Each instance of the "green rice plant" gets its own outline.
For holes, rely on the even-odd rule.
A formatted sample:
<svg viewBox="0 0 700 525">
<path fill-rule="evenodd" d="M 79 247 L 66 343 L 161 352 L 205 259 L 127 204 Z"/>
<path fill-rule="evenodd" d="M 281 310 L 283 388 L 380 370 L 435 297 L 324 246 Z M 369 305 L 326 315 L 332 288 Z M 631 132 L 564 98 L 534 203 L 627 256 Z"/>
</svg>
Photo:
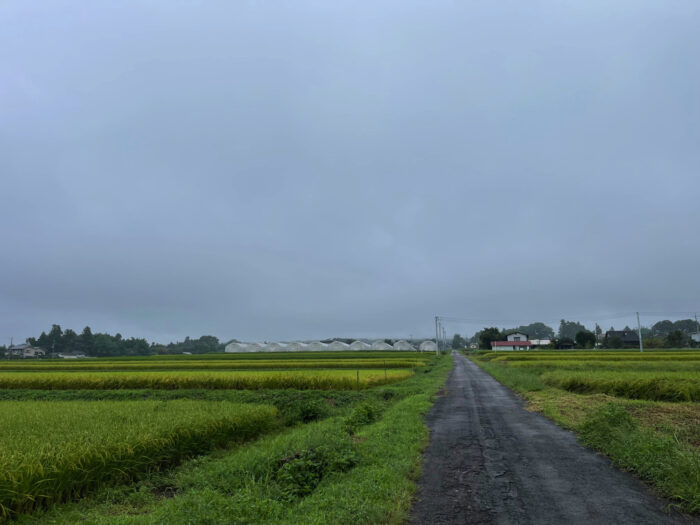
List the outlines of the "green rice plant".
<svg viewBox="0 0 700 525">
<path fill-rule="evenodd" d="M 109 372 L 67 372 L 63 371 L 51 372 L 0 372 L 0 389 L 194 389 L 198 388 L 215 389 L 239 389 L 246 390 L 290 388 L 294 389 L 341 390 L 359 389 L 388 384 L 408 378 L 414 373 L 410 370 L 330 370 L 274 371 L 207 371 L 125 372 L 121 371 Z"/>
<path fill-rule="evenodd" d="M 178 400 L 169 402 L 137 401 L 59 402 L 7 401 L 0 404 L 0 496 L 0 520 L 11 518 L 19 513 L 28 513 L 48 504 L 83 496 L 86 492 L 106 483 L 130 481 L 139 475 L 228 443 L 253 438 L 276 427 L 276 408 L 264 405 L 246 405 L 223 402 L 205 402 Z"/>
<path fill-rule="evenodd" d="M 579 372 L 562 370 L 543 373 L 540 377 L 545 384 L 573 392 L 580 393 L 604 393 L 620 397 L 662 401 L 700 401 L 700 375 L 696 372 L 619 371 L 601 371 Z"/>
</svg>

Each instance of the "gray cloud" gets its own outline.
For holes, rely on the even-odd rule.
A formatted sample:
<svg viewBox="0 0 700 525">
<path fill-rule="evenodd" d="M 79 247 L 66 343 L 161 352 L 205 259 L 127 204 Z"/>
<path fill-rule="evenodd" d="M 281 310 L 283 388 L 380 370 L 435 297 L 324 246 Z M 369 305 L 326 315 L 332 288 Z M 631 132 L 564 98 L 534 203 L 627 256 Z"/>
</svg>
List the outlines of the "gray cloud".
<svg viewBox="0 0 700 525">
<path fill-rule="evenodd" d="M 339 3 L 296 2 L 285 6 L 254 3 L 50 3 L 4 2 L 0 13 L 0 131 L 1 237 L 4 255 L 0 260 L 0 337 L 22 339 L 57 323 L 165 340 L 209 333 L 225 338 L 260 339 L 430 334 L 436 312 L 480 319 L 555 320 L 569 311 L 594 317 L 618 311 L 694 311 L 698 304 L 700 149 L 699 6 L 691 2 L 501 3 L 497 4 L 433 2 Z"/>
</svg>

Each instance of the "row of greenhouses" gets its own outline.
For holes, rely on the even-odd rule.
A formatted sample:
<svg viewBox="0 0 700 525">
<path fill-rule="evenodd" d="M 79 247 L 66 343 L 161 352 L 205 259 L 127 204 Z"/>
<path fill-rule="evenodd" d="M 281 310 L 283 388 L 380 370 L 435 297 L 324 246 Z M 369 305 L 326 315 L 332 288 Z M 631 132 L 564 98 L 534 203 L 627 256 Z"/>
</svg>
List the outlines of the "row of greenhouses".
<svg viewBox="0 0 700 525">
<path fill-rule="evenodd" d="M 356 340 L 349 344 L 342 341 L 336 340 L 326 343 L 320 341 L 306 342 L 290 342 L 286 343 L 280 342 L 260 343 L 252 342 L 248 343 L 244 342 L 233 342 L 226 345 L 225 352 L 230 353 L 261 352 L 289 352 L 312 351 L 358 351 L 381 350 L 416 351 L 417 348 L 410 343 L 404 340 L 399 340 L 392 344 L 387 343 L 385 340 L 378 340 L 371 343 L 359 340 Z M 435 341 L 427 340 L 419 345 L 419 350 L 424 351 L 435 351 Z"/>
</svg>

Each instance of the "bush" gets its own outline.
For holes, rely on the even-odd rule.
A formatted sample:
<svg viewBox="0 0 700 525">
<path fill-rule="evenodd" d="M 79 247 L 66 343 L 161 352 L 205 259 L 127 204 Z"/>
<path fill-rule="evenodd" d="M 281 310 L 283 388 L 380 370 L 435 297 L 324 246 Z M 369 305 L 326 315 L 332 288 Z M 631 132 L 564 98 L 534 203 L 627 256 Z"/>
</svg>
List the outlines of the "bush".
<svg viewBox="0 0 700 525">
<path fill-rule="evenodd" d="M 345 430 L 350 434 L 354 434 L 359 427 L 369 424 L 377 420 L 381 413 L 381 407 L 372 401 L 365 401 L 367 402 L 360 403 L 346 419 L 345 422 Z"/>
</svg>

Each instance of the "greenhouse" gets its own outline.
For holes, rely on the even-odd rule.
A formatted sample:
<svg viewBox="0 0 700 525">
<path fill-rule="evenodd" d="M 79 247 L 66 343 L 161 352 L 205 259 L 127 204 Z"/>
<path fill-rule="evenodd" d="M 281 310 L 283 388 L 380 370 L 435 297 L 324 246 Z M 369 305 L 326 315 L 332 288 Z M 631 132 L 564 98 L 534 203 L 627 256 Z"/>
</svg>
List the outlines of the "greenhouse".
<svg viewBox="0 0 700 525">
<path fill-rule="evenodd" d="M 254 351 L 256 350 L 250 350 L 248 343 L 233 342 L 226 345 L 225 350 L 226 353 L 237 353 Z"/>
<path fill-rule="evenodd" d="M 415 350 L 415 348 L 411 344 L 404 340 L 400 340 L 395 343 L 394 342 L 393 348 L 396 350 L 408 351 Z"/>
<path fill-rule="evenodd" d="M 349 345 L 350 350 L 355 350 L 357 351 L 370 350 L 372 346 L 362 341 L 356 340 Z"/>
<path fill-rule="evenodd" d="M 287 351 L 287 345 L 283 343 L 273 342 L 265 345 L 262 351 L 267 352 L 282 352 Z"/>
<path fill-rule="evenodd" d="M 372 350 L 393 350 L 393 346 L 389 344 L 382 340 L 378 340 L 374 342 L 373 342 L 371 346 Z"/>
<path fill-rule="evenodd" d="M 333 341 L 327 345 L 327 350 L 334 351 L 339 351 L 348 350 L 350 349 L 349 345 L 343 342 L 333 340 L 335 341 Z"/>
<path fill-rule="evenodd" d="M 310 343 L 307 345 L 307 350 L 312 351 L 323 351 L 328 350 L 328 345 L 319 341 L 315 341 Z"/>
<path fill-rule="evenodd" d="M 419 347 L 421 351 L 433 351 L 433 352 L 437 350 L 437 347 L 435 342 L 431 340 L 426 340 L 421 343 Z"/>
<path fill-rule="evenodd" d="M 299 342 L 291 342 L 293 343 L 288 343 L 286 346 L 286 351 L 294 352 L 299 351 L 304 351 L 309 350 L 309 345 Z"/>
</svg>

